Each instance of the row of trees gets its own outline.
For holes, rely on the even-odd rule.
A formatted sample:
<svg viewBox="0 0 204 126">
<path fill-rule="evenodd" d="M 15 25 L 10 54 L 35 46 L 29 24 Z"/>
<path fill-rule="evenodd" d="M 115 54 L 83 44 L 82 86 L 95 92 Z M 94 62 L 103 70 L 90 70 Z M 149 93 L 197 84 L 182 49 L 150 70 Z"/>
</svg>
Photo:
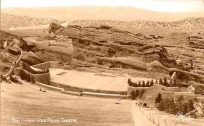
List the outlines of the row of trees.
<svg viewBox="0 0 204 126">
<path fill-rule="evenodd" d="M 132 100 L 135 100 L 137 98 L 141 98 L 145 92 L 145 90 L 143 89 L 141 90 L 133 90 L 130 92 L 130 96 Z"/>
<path fill-rule="evenodd" d="M 176 82 L 177 81 L 174 81 L 170 80 L 169 83 L 166 77 L 163 78 L 165 79 L 160 79 L 155 81 L 155 83 L 153 80 L 149 81 L 149 80 L 146 82 L 143 80 L 144 81 L 134 82 L 130 79 L 128 79 L 128 85 L 134 87 L 150 87 L 154 85 L 154 84 L 158 84 L 163 85 L 167 87 L 177 87 L 178 86 Z"/>
<path fill-rule="evenodd" d="M 161 77 L 157 83 L 160 83 L 158 84 L 163 85 L 167 87 L 177 87 L 178 85 L 177 86 L 176 81 L 174 81 L 170 80 L 169 83 L 166 77 L 163 78 L 165 79 L 161 79 Z"/>
<path fill-rule="evenodd" d="M 193 100 L 184 100 L 183 96 L 180 96 L 177 100 L 177 102 L 176 100 L 175 102 L 173 98 L 167 98 L 163 99 L 160 93 L 159 93 L 156 99 L 155 100 L 156 106 L 158 110 L 168 112 L 166 113 L 174 114 L 183 113 L 181 114 L 186 114 L 192 111 L 193 110 L 195 110 L 194 105 L 194 104 Z"/>
<path fill-rule="evenodd" d="M 132 82 L 131 79 L 128 79 L 128 85 L 134 87 L 150 87 L 154 85 L 154 81 L 153 80 L 149 81 L 148 80 L 145 84 L 145 81 L 140 82 L 140 80 L 137 84 L 137 82 Z"/>
</svg>

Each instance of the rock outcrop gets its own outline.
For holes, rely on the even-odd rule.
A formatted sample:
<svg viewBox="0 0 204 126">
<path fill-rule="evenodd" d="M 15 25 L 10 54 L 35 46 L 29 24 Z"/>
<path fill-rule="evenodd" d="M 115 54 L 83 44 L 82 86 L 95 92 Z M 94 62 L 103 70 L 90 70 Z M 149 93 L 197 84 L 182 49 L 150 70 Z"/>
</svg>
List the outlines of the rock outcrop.
<svg viewBox="0 0 204 126">
<path fill-rule="evenodd" d="M 167 67 L 172 67 L 176 65 L 176 61 L 169 56 L 167 50 L 163 47 L 159 45 L 150 44 L 155 41 L 156 41 L 156 39 L 162 39 L 162 37 L 156 37 L 154 40 L 155 35 L 151 35 L 151 39 L 145 39 L 144 35 L 142 35 L 134 34 L 130 32 L 117 29 L 114 28 L 109 26 L 103 25 L 97 27 L 93 26 L 87 27 L 83 27 L 76 25 L 71 25 L 64 28 L 61 26 L 57 24 L 51 24 L 50 27 L 49 31 L 50 33 L 54 33 L 58 36 L 65 36 L 71 39 L 72 39 L 74 48 L 74 55 L 77 55 L 72 57 L 78 57 L 78 54 L 82 55 L 84 55 L 80 57 L 84 57 L 85 61 L 91 63 L 99 65 L 102 60 L 108 63 L 103 63 L 107 65 L 109 64 L 109 67 L 114 67 L 113 62 L 119 62 L 117 58 L 122 57 L 128 57 L 132 58 L 137 62 L 138 60 L 144 63 L 149 63 L 153 61 L 158 61 L 163 65 Z M 114 60 L 117 59 L 116 61 Z M 124 60 L 123 63 L 124 65 Z M 119 65 L 114 65 L 117 66 Z"/>
<path fill-rule="evenodd" d="M 203 49 L 204 49 L 204 34 L 200 33 L 193 35 L 189 35 L 188 40 L 189 38 L 189 45 L 194 48 Z"/>
</svg>

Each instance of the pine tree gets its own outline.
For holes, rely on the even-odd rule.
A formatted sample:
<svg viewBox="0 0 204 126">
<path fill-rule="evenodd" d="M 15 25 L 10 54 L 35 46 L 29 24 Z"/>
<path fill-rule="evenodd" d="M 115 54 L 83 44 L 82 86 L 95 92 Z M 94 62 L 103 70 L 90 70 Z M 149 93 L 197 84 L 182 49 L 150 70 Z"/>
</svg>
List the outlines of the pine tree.
<svg viewBox="0 0 204 126">
<path fill-rule="evenodd" d="M 152 80 L 151 79 L 150 86 L 153 86 L 154 85 L 154 81 Z"/>
<path fill-rule="evenodd" d="M 141 82 L 139 80 L 138 87 L 141 87 Z"/>
<path fill-rule="evenodd" d="M 145 81 L 143 79 L 142 86 L 143 87 L 145 87 Z"/>
<path fill-rule="evenodd" d="M 155 84 L 158 84 L 158 80 L 156 80 Z"/>
<path fill-rule="evenodd" d="M 131 86 L 132 86 L 132 82 L 130 78 L 128 80 L 128 85 Z"/>
<path fill-rule="evenodd" d="M 147 81 L 145 86 L 148 87 L 150 87 L 150 83 L 151 82 Z"/>
<path fill-rule="evenodd" d="M 137 87 L 138 86 L 137 82 L 132 82 L 134 83 L 134 87 Z"/>
<path fill-rule="evenodd" d="M 159 80 L 159 84 L 162 85 L 163 85 L 163 82 L 161 78 Z"/>
<path fill-rule="evenodd" d="M 165 77 L 164 76 L 164 80 L 163 84 L 164 86 L 168 86 L 167 78 Z"/>
</svg>

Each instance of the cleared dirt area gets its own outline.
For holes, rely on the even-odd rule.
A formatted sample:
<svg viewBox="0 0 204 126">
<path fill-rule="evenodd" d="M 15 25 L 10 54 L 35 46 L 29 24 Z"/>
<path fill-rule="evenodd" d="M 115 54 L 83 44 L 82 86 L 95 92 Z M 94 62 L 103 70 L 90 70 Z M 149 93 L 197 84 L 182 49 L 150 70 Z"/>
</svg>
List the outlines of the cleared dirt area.
<svg viewBox="0 0 204 126">
<path fill-rule="evenodd" d="M 98 90 L 119 91 L 127 91 L 128 82 L 127 84 L 128 78 L 130 78 L 134 81 L 152 80 L 149 78 L 142 78 L 132 77 L 128 75 L 120 75 L 109 73 L 101 73 L 81 72 L 80 71 L 72 70 L 54 69 L 50 69 L 51 79 L 51 81 L 56 82 L 62 84 L 68 85 L 76 87 L 84 88 Z"/>
<path fill-rule="evenodd" d="M 108 99 L 88 97 L 73 96 L 62 94 L 55 92 L 47 90 L 46 92 L 41 92 L 39 87 L 34 85 L 29 84 L 24 82 L 23 85 L 1 83 L 1 126 L 28 126 L 26 125 L 33 126 L 45 126 L 43 125 L 50 126 L 61 126 L 59 125 L 81 126 L 130 126 L 134 125 L 131 112 L 131 101 L 125 100 L 121 100 L 119 104 L 115 104 L 115 99 Z"/>
</svg>

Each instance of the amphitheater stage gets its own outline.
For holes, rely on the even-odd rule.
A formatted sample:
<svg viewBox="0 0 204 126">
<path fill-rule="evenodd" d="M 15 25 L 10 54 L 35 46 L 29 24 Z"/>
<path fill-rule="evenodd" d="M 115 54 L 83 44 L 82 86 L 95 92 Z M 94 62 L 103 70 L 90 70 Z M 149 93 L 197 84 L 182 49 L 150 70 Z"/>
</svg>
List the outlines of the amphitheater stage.
<svg viewBox="0 0 204 126">
<path fill-rule="evenodd" d="M 131 77 L 128 75 L 120 75 L 109 73 L 100 72 L 100 73 L 85 72 L 73 70 L 55 69 L 51 68 L 50 70 L 51 78 L 51 85 L 54 86 L 63 88 L 66 90 L 81 92 L 84 91 L 101 93 L 116 94 L 127 94 L 128 83 L 127 82 L 129 77 L 130 79 L 134 81 L 138 81 L 147 80 L 147 78 L 141 78 Z"/>
</svg>

